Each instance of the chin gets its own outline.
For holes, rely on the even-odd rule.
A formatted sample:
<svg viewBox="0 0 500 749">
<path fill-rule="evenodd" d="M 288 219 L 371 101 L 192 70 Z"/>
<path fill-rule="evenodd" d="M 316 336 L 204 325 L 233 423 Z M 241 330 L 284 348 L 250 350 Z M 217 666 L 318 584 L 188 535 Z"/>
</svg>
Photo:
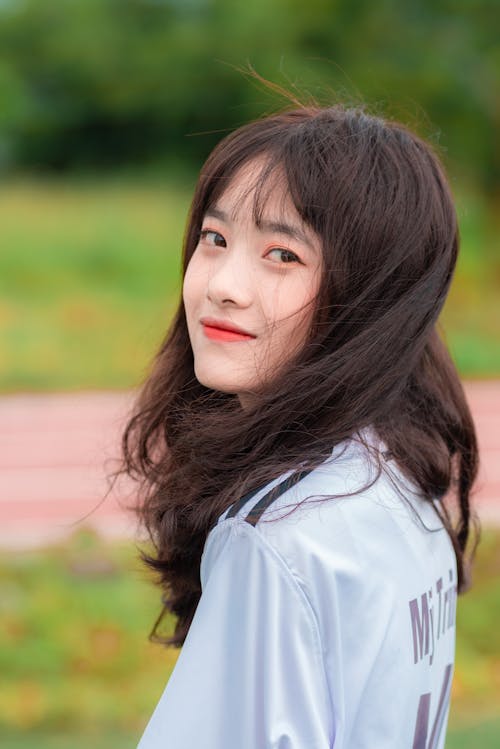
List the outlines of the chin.
<svg viewBox="0 0 500 749">
<path fill-rule="evenodd" d="M 237 394 L 240 390 L 240 388 L 233 378 L 230 378 L 218 376 L 213 373 L 209 373 L 202 370 L 201 371 L 195 368 L 195 376 L 199 383 L 205 387 L 213 390 L 230 394 Z"/>
</svg>

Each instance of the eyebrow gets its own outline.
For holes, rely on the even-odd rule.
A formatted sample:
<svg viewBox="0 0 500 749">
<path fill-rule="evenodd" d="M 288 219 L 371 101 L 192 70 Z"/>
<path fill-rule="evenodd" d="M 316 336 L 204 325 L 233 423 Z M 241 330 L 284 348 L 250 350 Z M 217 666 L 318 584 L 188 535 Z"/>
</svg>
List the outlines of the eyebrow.
<svg viewBox="0 0 500 749">
<path fill-rule="evenodd" d="M 307 236 L 300 228 L 280 221 L 270 221 L 262 220 L 256 224 L 258 229 L 263 232 L 277 233 L 294 239 L 304 244 L 314 252 L 317 251 Z M 225 211 L 214 206 L 207 209 L 205 216 L 211 217 L 222 221 L 227 224 L 231 223 L 231 219 Z"/>
</svg>

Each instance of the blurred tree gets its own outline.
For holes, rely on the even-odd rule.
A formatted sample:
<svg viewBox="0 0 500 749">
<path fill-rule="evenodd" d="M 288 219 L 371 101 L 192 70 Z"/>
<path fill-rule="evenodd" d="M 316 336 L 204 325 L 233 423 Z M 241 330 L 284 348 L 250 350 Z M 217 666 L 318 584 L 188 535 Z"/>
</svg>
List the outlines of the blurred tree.
<svg viewBox="0 0 500 749">
<path fill-rule="evenodd" d="M 249 61 L 260 74 L 289 88 L 306 89 L 326 103 L 333 91 L 338 99 L 365 100 L 371 106 L 409 122 L 440 145 L 456 177 L 475 180 L 492 196 L 500 171 L 496 133 L 499 125 L 498 76 L 500 57 L 496 20 L 497 0 L 383 0 L 375 6 L 368 0 L 262 0 L 238 4 L 230 0 L 50 0 L 0 0 L 0 165 L 58 169 L 113 166 L 131 162 L 148 162 L 175 156 L 190 165 L 198 164 L 225 131 L 284 103 L 249 84 L 233 69 Z"/>
</svg>

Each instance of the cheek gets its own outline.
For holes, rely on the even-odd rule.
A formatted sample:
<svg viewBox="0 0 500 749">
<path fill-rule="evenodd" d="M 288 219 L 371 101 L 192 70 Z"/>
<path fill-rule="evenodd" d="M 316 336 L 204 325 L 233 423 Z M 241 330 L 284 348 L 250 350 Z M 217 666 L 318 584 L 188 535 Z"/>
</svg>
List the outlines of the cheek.
<svg viewBox="0 0 500 749">
<path fill-rule="evenodd" d="M 277 323 L 277 327 L 287 334 L 297 328 L 301 330 L 308 326 L 313 316 L 319 287 L 319 282 L 316 276 L 297 279 L 296 283 L 280 287 L 276 286 L 273 293 L 266 296 L 271 303 L 267 305 L 266 316 L 271 323 Z"/>
<path fill-rule="evenodd" d="M 197 267 L 198 264 L 192 258 L 188 266 L 184 277 L 182 291 L 182 296 L 186 313 L 189 316 L 191 310 L 195 309 L 203 296 L 204 290 L 203 278 Z"/>
</svg>

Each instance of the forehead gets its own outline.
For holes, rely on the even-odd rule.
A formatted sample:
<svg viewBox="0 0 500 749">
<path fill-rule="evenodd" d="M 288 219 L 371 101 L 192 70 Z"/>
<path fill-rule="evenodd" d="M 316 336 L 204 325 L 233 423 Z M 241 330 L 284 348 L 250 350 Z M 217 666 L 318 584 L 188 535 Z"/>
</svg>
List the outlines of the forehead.
<svg viewBox="0 0 500 749">
<path fill-rule="evenodd" d="M 292 200 L 283 168 L 269 164 L 266 160 L 259 158 L 242 165 L 231 178 L 226 186 L 211 205 L 224 211 L 233 221 L 252 218 L 254 223 L 258 225 L 269 219 L 291 219 L 302 224 L 303 222 Z"/>
</svg>

